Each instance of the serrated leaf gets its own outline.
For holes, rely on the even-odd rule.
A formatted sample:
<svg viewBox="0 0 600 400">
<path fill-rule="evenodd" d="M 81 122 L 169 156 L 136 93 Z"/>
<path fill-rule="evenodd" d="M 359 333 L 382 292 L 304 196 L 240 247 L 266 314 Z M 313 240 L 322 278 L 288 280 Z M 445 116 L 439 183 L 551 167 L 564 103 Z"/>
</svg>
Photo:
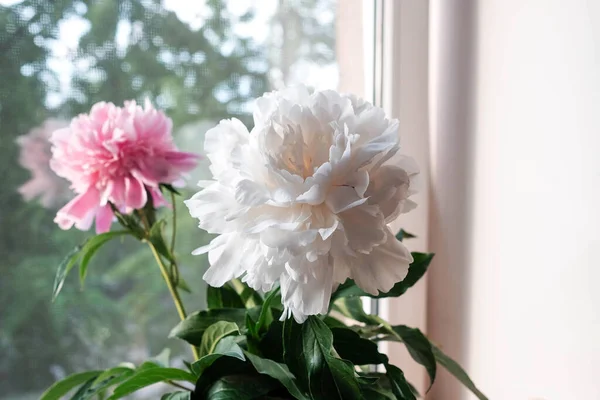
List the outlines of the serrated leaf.
<svg viewBox="0 0 600 400">
<path fill-rule="evenodd" d="M 40 400 L 59 400 L 63 396 L 76 387 L 85 383 L 95 378 L 104 371 L 99 370 L 91 371 L 73 374 L 55 383 L 42 394 Z"/>
<path fill-rule="evenodd" d="M 441 365 L 474 394 L 479 400 L 489 400 L 475 385 L 463 368 L 455 361 L 441 351 L 438 347 L 433 344 L 431 344 L 434 356 L 439 364 Z"/>
<path fill-rule="evenodd" d="M 430 379 L 430 389 L 435 380 L 437 366 L 435 357 L 433 353 L 432 347 L 430 342 L 420 330 L 415 328 L 411 328 L 404 325 L 399 325 L 397 326 L 392 326 L 392 330 L 399 336 L 407 348 L 408 352 L 415 361 L 425 367 Z"/>
<path fill-rule="evenodd" d="M 179 391 L 177 392 L 164 394 L 161 398 L 161 400 L 190 400 L 191 398 L 191 392 L 185 392 Z"/>
<path fill-rule="evenodd" d="M 384 364 L 388 362 L 388 357 L 380 353 L 377 344 L 367 339 L 363 339 L 354 331 L 346 327 L 347 328 L 332 328 L 331 331 L 333 335 L 333 346 L 341 358 L 351 361 L 354 365 Z"/>
<path fill-rule="evenodd" d="M 81 255 L 82 246 L 77 246 L 67 254 L 67 255 L 58 266 L 54 281 L 52 299 L 54 301 L 62 289 L 65 280 L 69 273 L 76 263 Z"/>
<path fill-rule="evenodd" d="M 290 371 L 287 365 L 278 363 L 272 360 L 266 359 L 250 353 L 246 352 L 246 356 L 253 365 L 258 373 L 267 375 L 279 381 L 288 391 L 294 398 L 302 400 L 307 400 L 309 399 L 298 386 L 294 375 Z"/>
<path fill-rule="evenodd" d="M 337 358 L 332 354 L 333 346 L 333 337 L 331 331 L 323 321 L 314 316 L 310 316 L 303 324 L 298 324 L 292 319 L 284 320 L 283 333 L 284 359 L 286 364 L 297 379 L 302 388 L 311 395 L 313 399 L 333 400 L 338 399 L 344 400 L 361 399 L 360 387 L 353 366 L 350 362 Z"/>
<path fill-rule="evenodd" d="M 192 374 L 186 371 L 174 368 L 164 368 L 158 367 L 144 370 L 136 373 L 128 379 L 115 388 L 114 392 L 109 398 L 109 400 L 116 400 L 135 392 L 141 389 L 156 383 L 170 380 L 177 381 L 185 381 L 195 383 L 196 377 Z"/>
<path fill-rule="evenodd" d="M 402 281 L 395 284 L 390 291 L 385 293 L 381 292 L 377 295 L 373 295 L 365 292 L 359 287 L 355 283 L 354 281 L 349 279 L 341 285 L 338 288 L 333 294 L 331 298 L 332 302 L 339 298 L 356 296 L 363 297 L 379 298 L 398 297 L 405 293 L 410 288 L 425 275 L 434 255 L 433 253 L 419 253 L 413 252 L 412 255 L 414 259 L 410 265 L 409 270 L 406 276 Z"/>
<path fill-rule="evenodd" d="M 398 400 L 417 400 L 413 392 L 409 383 L 407 382 L 403 372 L 397 367 L 393 365 L 388 364 L 386 367 L 387 375 L 390 381 L 391 385 L 392 391 Z"/>
<path fill-rule="evenodd" d="M 103 245 L 107 243 L 111 240 L 117 237 L 127 235 L 131 233 L 128 231 L 112 231 L 97 235 L 88 240 L 83 247 L 81 251 L 81 260 L 79 266 L 79 271 L 80 283 L 83 288 L 84 283 L 87 273 L 88 265 L 92 258 L 95 254 Z"/>
<path fill-rule="evenodd" d="M 216 288 L 209 285 L 207 288 L 206 298 L 207 302 L 208 309 L 231 308 L 245 308 L 245 305 L 240 296 L 234 289 L 226 284 L 222 287 Z"/>
<path fill-rule="evenodd" d="M 219 342 L 212 353 L 202 357 L 191 365 L 192 372 L 198 376 L 202 374 L 204 370 L 214 363 L 219 357 L 226 356 L 236 358 L 242 361 L 245 361 L 245 357 L 241 348 L 236 342 L 234 337 L 230 336 L 222 339 Z"/>
<path fill-rule="evenodd" d="M 93 380 L 92 384 L 83 391 L 83 387 L 76 395 L 71 398 L 71 400 L 88 400 L 101 393 L 110 387 L 119 384 L 130 377 L 134 372 L 133 368 L 123 367 L 116 367 L 105 371 Z"/>
<path fill-rule="evenodd" d="M 210 325 L 220 321 L 234 322 L 239 326 L 244 326 L 246 315 L 246 309 L 223 308 L 225 309 L 216 309 L 196 312 L 189 315 L 186 319 L 182 321 L 171 330 L 169 337 L 177 337 L 184 340 L 193 345 L 200 346 L 204 332 Z"/>
<path fill-rule="evenodd" d="M 219 341 L 224 338 L 230 335 L 238 335 L 240 332 L 238 326 L 234 322 L 218 321 L 207 328 L 204 332 L 199 350 L 200 357 L 213 353 Z"/>
</svg>

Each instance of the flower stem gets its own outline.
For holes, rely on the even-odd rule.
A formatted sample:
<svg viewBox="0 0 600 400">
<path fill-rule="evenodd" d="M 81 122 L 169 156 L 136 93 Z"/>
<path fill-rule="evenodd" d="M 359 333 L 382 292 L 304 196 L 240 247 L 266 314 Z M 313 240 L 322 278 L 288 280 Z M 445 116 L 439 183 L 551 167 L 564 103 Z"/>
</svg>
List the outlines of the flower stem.
<svg viewBox="0 0 600 400">
<path fill-rule="evenodd" d="M 176 201 L 175 196 L 173 192 L 171 192 L 172 212 L 172 232 L 171 239 L 170 252 L 173 258 L 175 257 L 176 230 Z M 179 274 L 178 267 L 176 262 L 172 262 L 170 266 L 170 271 L 172 279 L 176 284 L 179 280 Z"/>
<path fill-rule="evenodd" d="M 171 254 L 174 254 L 174 251 L 176 239 L 176 201 L 175 196 L 173 192 L 171 192 L 172 211 L 172 228 L 171 245 L 171 249 L 170 247 Z"/>
<path fill-rule="evenodd" d="M 150 241 L 147 242 L 158 265 L 172 297 L 176 308 L 178 313 L 181 320 L 185 319 L 187 315 L 182 301 L 176 288 L 171 278 L 166 266 L 163 261 L 155 247 Z M 198 360 L 199 356 L 198 351 L 195 346 L 191 345 L 194 360 Z"/>
</svg>

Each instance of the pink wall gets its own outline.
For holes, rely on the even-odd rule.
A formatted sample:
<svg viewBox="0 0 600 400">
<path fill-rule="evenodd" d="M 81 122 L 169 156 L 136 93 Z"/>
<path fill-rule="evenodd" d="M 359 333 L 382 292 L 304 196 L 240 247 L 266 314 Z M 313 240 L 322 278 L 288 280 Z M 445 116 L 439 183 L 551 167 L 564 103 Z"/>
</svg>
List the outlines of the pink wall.
<svg viewBox="0 0 600 400">
<path fill-rule="evenodd" d="M 484 392 L 493 400 L 538 399 L 557 400 L 600 399 L 600 386 L 596 375 L 600 364 L 600 267 L 600 156 L 600 3 L 581 0 L 489 0 L 481 1 L 435 0 L 431 1 L 432 70 L 432 184 L 430 249 L 439 254 L 428 279 L 428 328 L 430 335 L 463 363 Z M 430 398 L 443 400 L 470 399 L 453 381 L 443 378 Z"/>
</svg>

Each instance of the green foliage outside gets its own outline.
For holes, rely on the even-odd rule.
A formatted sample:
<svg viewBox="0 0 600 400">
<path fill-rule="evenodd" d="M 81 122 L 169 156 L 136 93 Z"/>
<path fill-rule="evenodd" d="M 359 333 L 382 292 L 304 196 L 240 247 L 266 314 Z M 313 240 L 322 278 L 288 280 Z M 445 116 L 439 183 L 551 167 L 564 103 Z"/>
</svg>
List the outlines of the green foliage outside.
<svg viewBox="0 0 600 400">
<path fill-rule="evenodd" d="M 248 102 L 269 89 L 268 69 L 274 65 L 272 50 L 233 33 L 233 25 L 253 23 L 254 9 L 238 16 L 227 11 L 227 0 L 206 0 L 207 17 L 199 29 L 193 29 L 157 1 L 65 0 L 28 0 L 0 8 L 0 172 L 3 178 L 0 203 L 0 397 L 14 399 L 23 393 L 33 393 L 32 399 L 57 379 L 75 371 L 106 368 L 124 360 L 137 362 L 170 346 L 176 356 L 185 348 L 179 341 L 165 338 L 165 334 L 177 321 L 159 272 L 146 248 L 133 239 L 116 240 L 103 247 L 90 264 L 85 290 L 81 290 L 76 274 L 70 274 L 56 302 L 51 302 L 55 270 L 69 250 L 93 234 L 74 231 L 61 231 L 53 222 L 56 210 L 43 209 L 37 202 L 25 202 L 16 189 L 30 178 L 30 173 L 18 165 L 19 149 L 14 140 L 49 118 L 69 119 L 99 101 L 110 101 L 119 104 L 128 98 L 142 102 L 147 98 L 174 120 L 175 131 L 185 124 L 236 117 L 249 124 Z M 203 309 L 205 287 L 201 277 L 207 260 L 189 255 L 191 250 L 210 238 L 195 227 L 195 221 L 188 216 L 181 201 L 192 193 L 188 188 L 178 200 L 178 255 L 183 277 L 190 283 L 192 294 L 183 293 L 183 300 L 190 309 Z M 289 15 L 299 24 L 307 21 L 306 41 L 322 44 L 316 48 L 295 47 L 302 57 L 317 59 L 321 62 L 333 62 L 333 25 L 317 23 L 310 12 L 317 6 L 333 9 L 329 0 L 303 2 L 282 1 L 274 22 L 283 23 Z M 86 22 L 88 28 L 79 41 L 78 47 L 60 62 L 74 67 L 66 89 L 63 76 L 51 67 L 53 42 L 59 39 L 59 26 L 73 19 Z M 119 44 L 117 39 L 123 27 L 129 27 L 126 46 Z M 194 151 L 201 146 L 188 134 L 185 140 L 194 142 Z"/>
</svg>

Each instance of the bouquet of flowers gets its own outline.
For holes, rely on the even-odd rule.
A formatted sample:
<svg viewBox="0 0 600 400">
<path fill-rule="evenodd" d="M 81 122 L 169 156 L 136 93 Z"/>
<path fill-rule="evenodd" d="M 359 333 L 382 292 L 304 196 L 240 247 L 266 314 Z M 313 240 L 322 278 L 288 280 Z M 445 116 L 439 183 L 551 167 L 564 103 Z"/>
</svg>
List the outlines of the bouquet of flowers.
<svg viewBox="0 0 600 400">
<path fill-rule="evenodd" d="M 481 399 L 486 399 L 461 368 L 417 329 L 389 323 L 364 311 L 361 298 L 400 297 L 425 274 L 434 254 L 411 253 L 401 241 L 412 235 L 392 232 L 387 224 L 416 206 L 411 199 L 419 170 L 412 159 L 399 153 L 398 120 L 388 119 L 382 110 L 354 96 L 328 91 L 313 92 L 301 86 L 268 93 L 255 101 L 251 132 L 237 119 L 225 120 L 206 133 L 204 147 L 213 179 L 197 183 L 202 189 L 186 202 L 191 217 L 199 220 L 199 228 L 218 236 L 193 254 L 207 254 L 210 265 L 203 278 L 210 285 L 206 294 L 208 309 L 187 313 L 178 291 L 194 289 L 179 277 L 174 224 L 176 187 L 200 156 L 180 151 L 173 143 L 170 119 L 147 103 L 143 108 L 131 100 L 122 107 L 100 102 L 88 114 L 76 117 L 68 127 L 53 132 L 51 168 L 70 183 L 76 196 L 58 212 L 55 221 L 63 229 L 76 228 L 87 231 L 94 223 L 97 234 L 68 254 L 55 276 L 54 297 L 58 295 L 68 274 L 77 265 L 83 283 L 91 257 L 105 244 L 118 237 L 132 236 L 147 246 L 155 259 L 181 320 L 168 335 L 186 341 L 190 347 L 189 359 L 179 368 L 156 358 L 135 366 L 126 362 L 108 370 L 80 372 L 52 385 L 41 399 L 120 399 L 160 381 L 174 388 L 161 399 L 237 399 L 395 399 L 410 400 L 420 396 L 398 367 L 378 350 L 379 341 L 403 342 L 413 359 L 425 368 L 433 385 L 438 365 L 442 365 Z M 173 220 L 158 218 L 158 207 L 170 207 Z M 120 228 L 110 230 L 116 220 Z M 169 224 L 173 233 L 165 235 Z"/>
</svg>

